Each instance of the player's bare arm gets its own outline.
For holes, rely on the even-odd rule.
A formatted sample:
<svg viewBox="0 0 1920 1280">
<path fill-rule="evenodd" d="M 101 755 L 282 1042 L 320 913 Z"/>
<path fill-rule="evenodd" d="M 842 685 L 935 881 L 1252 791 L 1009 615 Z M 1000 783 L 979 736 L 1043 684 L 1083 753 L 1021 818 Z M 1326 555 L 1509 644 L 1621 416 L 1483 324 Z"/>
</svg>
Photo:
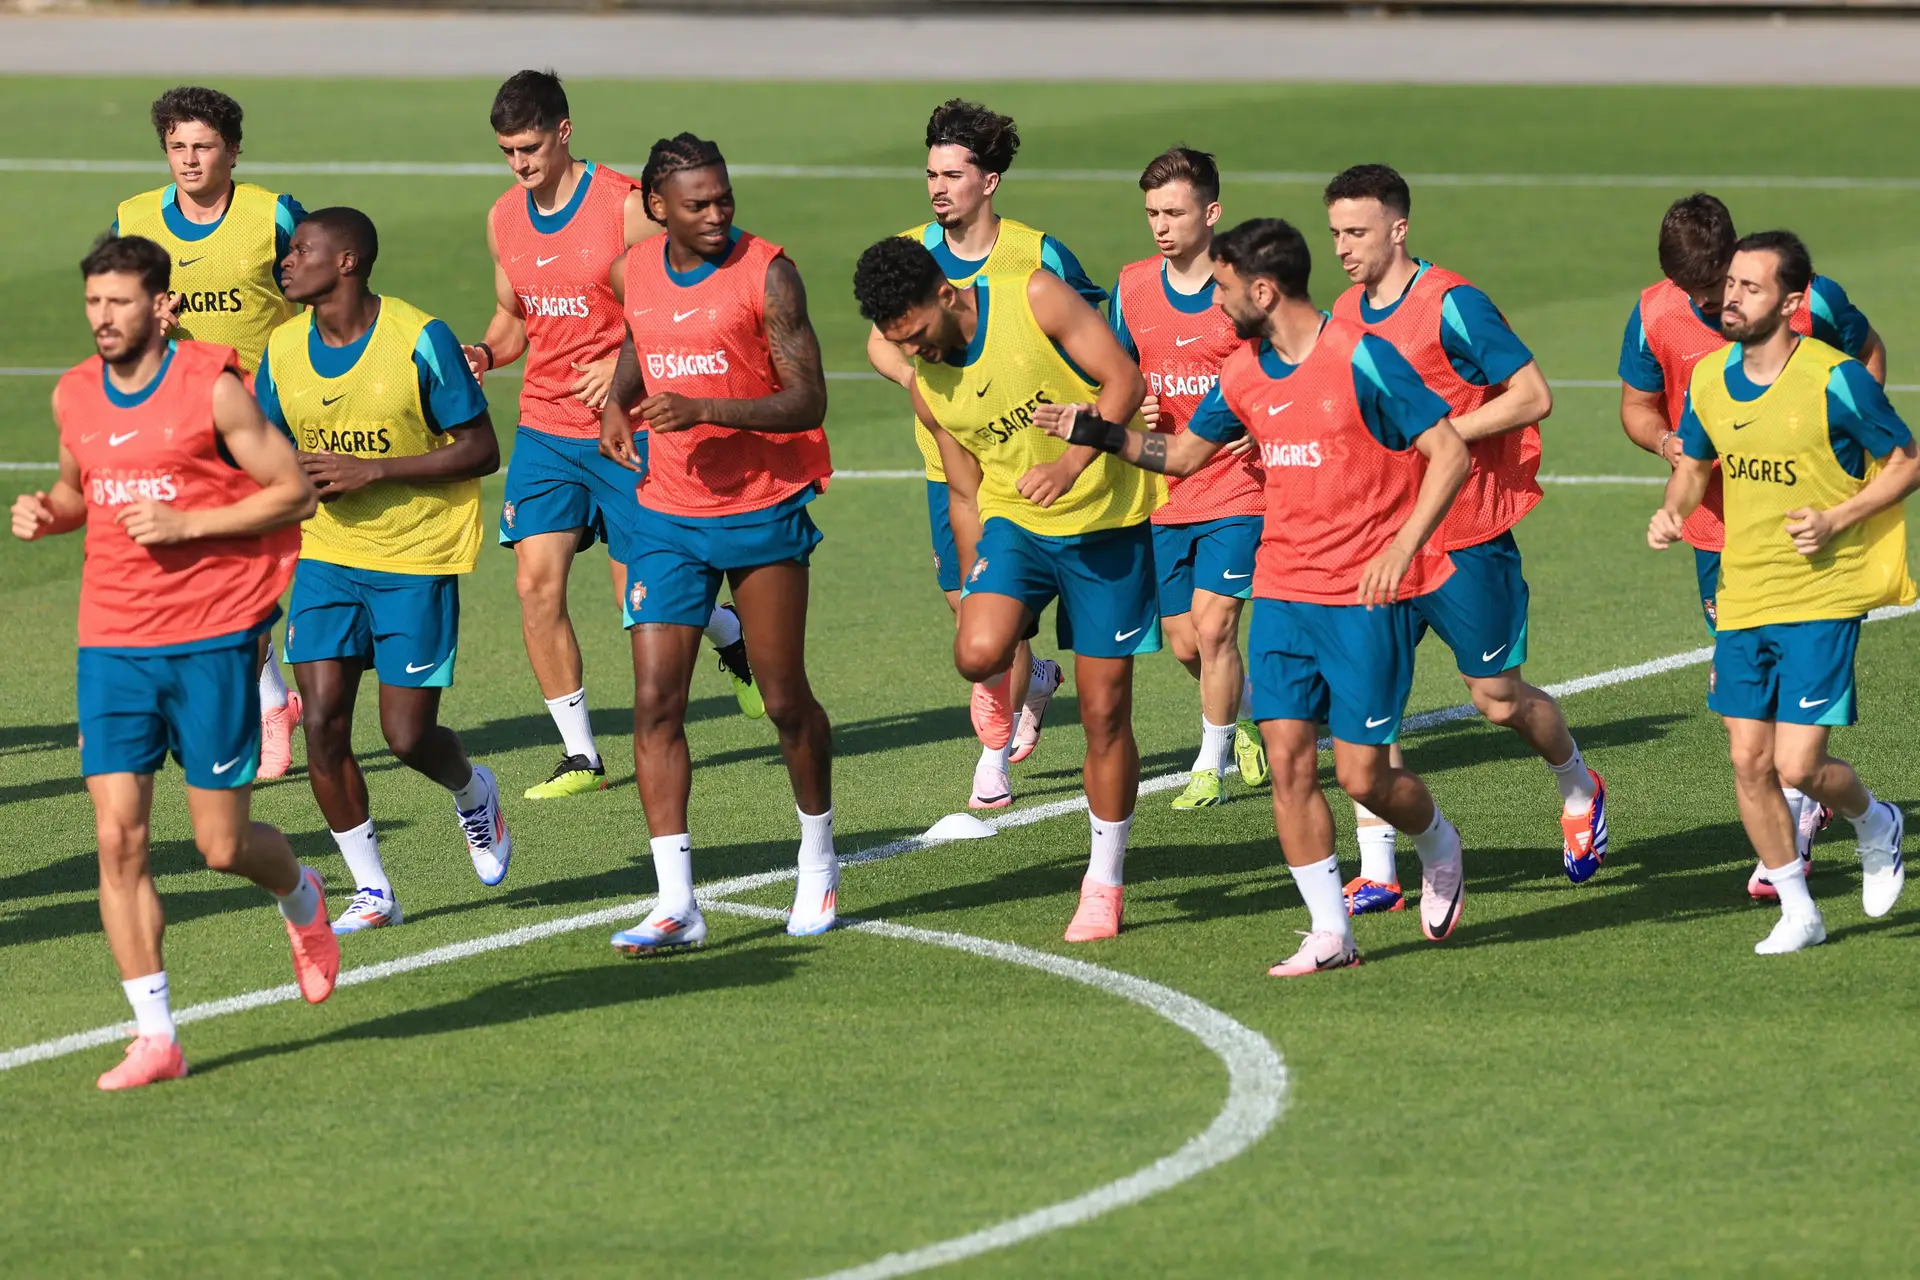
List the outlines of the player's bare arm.
<svg viewBox="0 0 1920 1280">
<path fill-rule="evenodd" d="M 1102 316 L 1068 284 L 1045 270 L 1036 270 L 1029 278 L 1026 292 L 1035 321 L 1077 367 L 1101 388 L 1095 407 L 1105 421 L 1123 424 L 1132 421 L 1146 394 L 1145 380 L 1136 362 L 1125 351 Z M 1072 445 L 1060 460 L 1035 467 L 1016 483 L 1023 497 L 1044 508 L 1065 494 L 1099 453 L 1086 445 Z"/>
<path fill-rule="evenodd" d="M 1878 460 L 1881 470 L 1854 496 L 1829 509 L 1803 507 L 1789 512 L 1785 528 L 1799 553 L 1806 556 L 1818 555 L 1836 535 L 1903 501 L 1920 486 L 1920 450 L 1911 442 Z"/>
<path fill-rule="evenodd" d="M 1049 434 L 1073 442 L 1077 437 L 1084 446 L 1097 438 L 1117 446 L 1112 450 L 1120 459 L 1145 470 L 1176 477 L 1190 476 L 1203 468 L 1224 448 L 1243 453 L 1242 442 L 1252 439 L 1247 435 L 1227 446 L 1217 443 L 1189 431 L 1173 434 L 1126 430 L 1116 433 L 1094 405 L 1042 405 L 1033 412 L 1035 425 Z"/>
<path fill-rule="evenodd" d="M 1671 466 L 1677 466 L 1683 454 L 1677 433 L 1672 430 L 1668 418 L 1664 392 L 1643 391 L 1622 383 L 1620 417 L 1623 429 L 1630 440 L 1644 450 L 1659 456 Z"/>
<path fill-rule="evenodd" d="M 475 377 L 480 380 L 492 369 L 513 363 L 522 357 L 527 348 L 526 327 L 521 305 L 501 262 L 492 222 L 489 217 L 487 228 L 488 248 L 494 263 L 496 308 L 480 343 L 464 346 L 462 350 Z"/>
<path fill-rule="evenodd" d="M 1553 399 L 1549 385 L 1536 361 L 1530 361 L 1503 383 L 1501 392 L 1479 408 L 1453 419 L 1454 428 L 1463 441 L 1470 443 L 1499 436 L 1544 421 L 1552 411 Z"/>
<path fill-rule="evenodd" d="M 616 359 L 616 368 L 610 384 L 608 398 L 602 409 L 602 420 L 599 453 L 636 473 L 643 471 L 634 444 L 633 407 L 640 402 L 645 393 L 644 378 L 630 331 L 624 338 Z"/>
<path fill-rule="evenodd" d="M 979 461 L 941 426 L 926 404 L 915 383 L 909 389 L 916 416 L 932 435 L 939 450 L 947 480 L 949 516 L 963 573 L 975 561 L 982 522 L 978 512 L 977 493 L 983 476 Z"/>
<path fill-rule="evenodd" d="M 1881 386 L 1885 387 L 1887 375 L 1887 349 L 1884 341 L 1877 331 L 1870 327 L 1857 357 L 1868 370 L 1870 374 Z"/>
<path fill-rule="evenodd" d="M 866 354 L 872 368 L 890 381 L 904 388 L 911 388 L 916 375 L 913 362 L 901 347 L 887 340 L 881 333 L 878 326 L 870 327 L 866 348 Z"/>
<path fill-rule="evenodd" d="M 781 383 L 780 390 L 765 396 L 746 399 L 689 397 L 665 391 L 643 400 L 639 410 L 651 430 L 667 432 L 683 430 L 702 422 L 736 429 L 775 433 L 806 432 L 823 424 L 827 406 L 827 395 L 818 340 L 808 315 L 806 293 L 797 268 L 784 256 L 773 259 L 767 269 L 764 322 L 772 362 Z"/>
<path fill-rule="evenodd" d="M 1666 486 L 1662 506 L 1653 514 L 1648 531 L 1648 543 L 1654 550 L 1663 550 L 1681 539 L 1681 531 L 1685 520 L 1700 504 L 1704 498 L 1713 469 L 1713 461 L 1697 459 L 1682 453 Z"/>
<path fill-rule="evenodd" d="M 1428 462 L 1410 515 L 1390 544 L 1362 569 L 1356 602 L 1369 608 L 1394 602 L 1412 559 L 1431 537 L 1451 507 L 1466 478 L 1470 462 L 1466 446 L 1449 419 L 1443 419 L 1414 439 L 1414 446 Z"/>
<path fill-rule="evenodd" d="M 14 536 L 25 541 L 72 532 L 85 525 L 86 509 L 77 462 L 63 444 L 59 447 L 59 474 L 53 487 L 49 490 L 19 495 L 13 505 L 11 523 Z"/>
<path fill-rule="evenodd" d="M 300 464 L 316 487 L 320 501 L 328 501 L 383 480 L 401 481 L 412 484 L 461 481 L 488 476 L 499 469 L 500 451 L 489 413 L 483 411 L 479 416 L 446 432 L 450 444 L 425 454 L 410 457 L 370 458 L 338 453 L 299 453 Z"/>
</svg>

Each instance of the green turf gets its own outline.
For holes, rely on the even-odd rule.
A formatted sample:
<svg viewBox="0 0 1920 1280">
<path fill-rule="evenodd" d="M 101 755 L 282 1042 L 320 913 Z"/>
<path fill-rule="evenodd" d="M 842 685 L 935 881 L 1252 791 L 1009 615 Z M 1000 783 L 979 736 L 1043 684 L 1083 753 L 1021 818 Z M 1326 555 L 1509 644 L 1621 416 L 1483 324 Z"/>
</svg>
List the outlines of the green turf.
<svg viewBox="0 0 1920 1280">
<path fill-rule="evenodd" d="M 1267 1035 L 1288 1059 L 1294 1093 L 1279 1127 L 1238 1160 L 1133 1209 L 952 1269 L 970 1275 L 1897 1273 L 1920 1243 L 1898 1193 L 1916 1184 L 1912 957 L 1920 911 L 1867 923 L 1843 832 L 1828 835 L 1816 878 L 1833 944 L 1774 963 L 1750 955 L 1772 914 L 1751 908 L 1724 747 L 1694 668 L 1569 699 L 1568 718 L 1613 790 L 1614 859 L 1583 889 L 1560 877 L 1551 783 L 1514 738 L 1469 722 L 1409 738 L 1408 750 L 1468 839 L 1471 899 L 1452 942 L 1427 945 L 1409 913 L 1359 921 L 1365 967 L 1296 986 L 1265 979 L 1305 918 L 1280 864 L 1264 794 L 1188 816 L 1146 799 L 1135 827 L 1126 934 L 1073 955 L 1190 993 Z M 115 1051 L 101 1048 L 0 1074 L 9 1137 L 0 1153 L 1 1273 L 597 1273 L 814 1274 L 965 1232 L 1125 1175 L 1202 1130 L 1225 1098 L 1224 1071 L 1194 1040 L 1129 1004 L 1022 968 L 854 933 L 797 943 L 766 923 L 716 914 L 707 953 L 642 964 L 614 960 L 598 928 L 342 991 L 320 1010 L 286 1005 L 184 1028 L 197 1080 L 112 1099 L 90 1088 Z M 1902 92 L 1293 88 L 1226 86 L 980 88 L 1023 124 L 1022 168 L 1133 168 L 1176 137 L 1217 150 L 1228 170 L 1324 171 L 1374 158 L 1420 173 L 1904 176 L 1904 156 L 1860 122 L 1910 117 L 1918 100 Z M 929 583 L 922 492 L 915 481 L 843 479 L 823 500 L 809 641 L 816 686 L 836 724 L 836 802 L 843 852 L 914 834 L 963 803 L 973 755 L 944 605 Z M 0 756 L 0 1049 L 97 1026 L 125 1016 L 93 907 L 93 832 L 73 746 L 72 635 L 79 543 L 0 550 L 8 670 Z M 385 850 L 410 922 L 349 943 L 350 963 L 384 960 L 639 898 L 654 887 L 630 767 L 630 668 L 598 551 L 573 578 L 596 727 L 617 791 L 510 811 L 519 855 L 503 889 L 474 883 L 443 792 L 394 765 L 364 712 L 359 727 Z M 1607 379 L 1672 186 L 1418 186 L 1414 247 L 1483 283 L 1556 379 Z M 1545 683 L 1702 645 L 1688 558 L 1644 550 L 1651 487 L 1556 487 L 1520 531 L 1533 587 L 1530 673 Z M 945 87 L 579 84 L 572 86 L 583 153 L 628 163 L 681 127 L 716 136 L 736 163 L 915 167 L 923 112 Z M 1057 951 L 1085 855 L 1084 818 L 1070 816 L 849 871 L 844 910 Z M 486 83 L 243 81 L 250 160 L 491 160 Z M 62 366 L 88 353 L 72 264 L 136 177 L 61 173 L 0 183 L 0 366 Z M 492 303 L 480 223 L 503 177 L 272 177 L 306 204 L 359 203 L 383 230 L 379 285 L 477 333 Z M 1903 191 L 1726 188 L 1742 225 L 1793 224 L 1886 335 L 1898 384 L 1920 350 L 1919 242 Z M 740 179 L 740 223 L 790 246 L 808 280 L 830 370 L 864 369 L 847 280 L 860 247 L 925 215 L 915 180 Z M 153 825 L 177 1005 L 284 983 L 284 934 L 256 891 L 197 869 L 174 771 L 165 776 Z M 724 679 L 704 666 L 694 686 L 696 872 L 702 881 L 788 865 L 797 829 L 770 730 L 736 716 Z M 545 776 L 558 747 L 521 652 L 509 555 L 489 548 L 464 590 L 462 665 L 444 715 L 513 794 Z M 8 154 L 119 159 L 152 155 L 143 113 L 158 81 L 10 80 L 0 94 L 20 130 Z M 1865 724 L 1837 739 L 1886 796 L 1915 801 L 1906 762 L 1920 621 L 1870 626 L 1859 661 Z M 1018 177 L 1001 207 L 1062 237 L 1101 281 L 1149 248 L 1132 185 Z M 1545 433 L 1549 474 L 1650 474 L 1603 389 L 1563 389 Z M 882 383 L 834 381 L 829 434 L 843 470 L 914 466 L 898 395 Z M 1137 727 L 1150 774 L 1184 767 L 1196 740 L 1192 682 L 1167 658 L 1140 665 Z M 1081 741 L 1069 688 L 1016 784 L 1022 805 L 1075 795 Z M 48 378 L 0 377 L 0 462 L 49 458 Z M 298 771 L 256 800 L 339 890 L 345 875 Z M 1228 219 L 1274 212 L 1317 226 L 1311 184 L 1228 184 Z M 1418 710 L 1460 699 L 1445 653 L 1429 645 L 1412 700 Z M 496 420 L 510 424 L 517 383 L 494 380 Z"/>
</svg>

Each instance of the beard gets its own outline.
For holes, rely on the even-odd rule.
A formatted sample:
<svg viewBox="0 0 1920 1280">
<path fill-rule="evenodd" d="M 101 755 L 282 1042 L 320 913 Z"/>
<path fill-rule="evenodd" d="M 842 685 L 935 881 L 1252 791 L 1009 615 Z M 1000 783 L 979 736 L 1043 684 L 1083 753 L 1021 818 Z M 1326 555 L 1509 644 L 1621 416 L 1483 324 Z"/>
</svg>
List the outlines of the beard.
<svg viewBox="0 0 1920 1280">
<path fill-rule="evenodd" d="M 134 363 L 145 353 L 156 322 L 150 317 L 144 317 L 140 320 L 115 327 L 114 334 L 104 339 L 96 335 L 96 350 L 103 360 L 112 365 Z M 121 340 L 117 343 L 113 342 L 115 337 Z M 114 348 L 109 355 L 109 345 Z"/>
<path fill-rule="evenodd" d="M 1267 325 L 1267 317 L 1264 313 L 1250 318 L 1228 312 L 1228 317 L 1232 322 L 1235 334 L 1240 340 L 1251 340 L 1264 337 Z"/>
<path fill-rule="evenodd" d="M 1771 337 L 1786 320 L 1776 313 L 1748 319 L 1737 319 L 1724 311 L 1721 318 L 1721 334 L 1730 341 L 1745 345 L 1765 341 Z"/>
</svg>

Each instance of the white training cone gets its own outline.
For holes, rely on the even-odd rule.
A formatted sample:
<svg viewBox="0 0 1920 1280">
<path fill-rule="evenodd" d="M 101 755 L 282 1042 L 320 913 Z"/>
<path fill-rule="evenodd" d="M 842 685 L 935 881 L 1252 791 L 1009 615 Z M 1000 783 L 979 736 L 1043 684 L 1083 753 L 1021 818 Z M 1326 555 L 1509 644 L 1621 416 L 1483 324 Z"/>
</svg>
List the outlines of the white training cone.
<svg viewBox="0 0 1920 1280">
<path fill-rule="evenodd" d="M 923 839 L 934 841 L 973 840 L 988 838 L 996 834 L 996 829 L 985 822 L 967 813 L 952 813 L 941 819 L 924 833 Z"/>
</svg>

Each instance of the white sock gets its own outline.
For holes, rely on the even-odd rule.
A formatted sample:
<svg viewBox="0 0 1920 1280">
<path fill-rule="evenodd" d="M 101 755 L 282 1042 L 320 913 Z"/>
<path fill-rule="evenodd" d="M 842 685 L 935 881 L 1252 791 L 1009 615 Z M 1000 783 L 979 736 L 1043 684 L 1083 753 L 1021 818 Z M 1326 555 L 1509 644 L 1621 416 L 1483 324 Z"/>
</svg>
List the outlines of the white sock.
<svg viewBox="0 0 1920 1280">
<path fill-rule="evenodd" d="M 1289 866 L 1289 871 L 1310 913 L 1310 929 L 1316 932 L 1331 932 L 1345 939 L 1351 939 L 1351 920 L 1346 910 L 1337 857 L 1331 856 L 1307 866 Z"/>
<path fill-rule="evenodd" d="M 1356 833 L 1360 856 L 1360 877 L 1389 885 L 1398 883 L 1396 853 L 1397 831 L 1387 822 L 1357 803 L 1353 806 L 1356 818 Z"/>
<path fill-rule="evenodd" d="M 286 706 L 288 701 L 288 689 L 275 654 L 273 646 L 269 639 L 266 649 L 266 658 L 259 674 L 259 697 L 263 713 L 280 710 Z"/>
<path fill-rule="evenodd" d="M 1818 916 L 1818 912 L 1806 881 L 1805 869 L 1799 858 L 1791 858 L 1786 868 L 1767 868 L 1767 877 L 1778 893 L 1783 917 L 1802 920 Z"/>
<path fill-rule="evenodd" d="M 140 1036 L 164 1036 L 170 1039 L 177 1039 L 175 1026 L 170 1009 L 170 991 L 166 972 L 163 970 L 155 974 L 122 981 L 123 991 L 132 1009 Z"/>
<path fill-rule="evenodd" d="M 1802 792 L 1795 788 L 1782 785 L 1782 792 L 1788 806 L 1796 831 L 1796 838 L 1801 817 L 1805 805 L 1809 803 L 1809 798 Z"/>
<path fill-rule="evenodd" d="M 1232 748 L 1235 725 L 1232 721 L 1225 725 L 1216 725 L 1207 720 L 1203 713 L 1201 747 L 1192 767 L 1193 773 L 1205 770 L 1224 772 Z"/>
<path fill-rule="evenodd" d="M 1869 791 L 1867 810 L 1859 815 L 1846 815 L 1854 827 L 1860 843 L 1879 845 L 1886 842 L 1891 833 L 1892 819 L 1886 808 L 1880 805 Z M 1770 878 L 1774 873 L 1769 871 Z"/>
<path fill-rule="evenodd" d="M 679 834 L 663 837 L 653 837 L 650 842 L 659 888 L 659 908 L 679 916 L 695 906 L 692 880 L 690 835 Z"/>
<path fill-rule="evenodd" d="M 1568 760 L 1558 765 L 1548 764 L 1562 796 L 1564 813 L 1576 816 L 1590 811 L 1597 792 L 1589 769 L 1576 743 L 1572 754 Z"/>
<path fill-rule="evenodd" d="M 1124 883 L 1123 867 L 1132 819 L 1132 815 L 1114 822 L 1103 821 L 1090 813 L 1091 837 L 1091 851 L 1087 876 L 1097 882 L 1111 886 L 1118 886 Z"/>
<path fill-rule="evenodd" d="M 1423 867 L 1429 867 L 1454 861 L 1461 856 L 1461 846 L 1457 830 L 1443 817 L 1436 803 L 1434 818 L 1427 830 L 1412 837 Z"/>
<path fill-rule="evenodd" d="M 742 631 L 737 615 L 731 610 L 715 605 L 704 629 L 707 637 L 717 648 L 723 648 L 740 640 Z"/>
<path fill-rule="evenodd" d="M 998 749 L 983 746 L 977 768 L 991 766 L 1005 772 L 1010 768 L 1010 757 L 1013 746 L 1011 736 L 1008 743 Z"/>
<path fill-rule="evenodd" d="M 312 923 L 319 909 L 321 896 L 315 884 L 310 881 L 305 867 L 301 864 L 296 888 L 284 895 L 274 895 L 283 917 L 296 926 L 303 927 Z"/>
<path fill-rule="evenodd" d="M 809 873 L 827 873 L 837 862 L 833 834 L 834 812 L 831 807 L 823 814 L 809 815 L 796 806 L 801 832 L 798 860 L 798 868 L 803 876 Z"/>
<path fill-rule="evenodd" d="M 569 756 L 583 756 L 593 765 L 598 765 L 600 760 L 593 738 L 583 686 L 573 693 L 557 698 L 545 700 L 545 704 L 563 739 L 564 749 Z"/>
<path fill-rule="evenodd" d="M 381 861 L 374 825 L 370 819 L 351 830 L 331 832 L 332 836 L 354 879 L 357 889 L 375 889 L 391 898 L 392 890 Z"/>
<path fill-rule="evenodd" d="M 458 810 L 462 812 L 471 812 L 485 803 L 487 799 L 487 789 L 477 768 L 473 768 L 467 781 L 462 787 L 451 789 Z"/>
</svg>

